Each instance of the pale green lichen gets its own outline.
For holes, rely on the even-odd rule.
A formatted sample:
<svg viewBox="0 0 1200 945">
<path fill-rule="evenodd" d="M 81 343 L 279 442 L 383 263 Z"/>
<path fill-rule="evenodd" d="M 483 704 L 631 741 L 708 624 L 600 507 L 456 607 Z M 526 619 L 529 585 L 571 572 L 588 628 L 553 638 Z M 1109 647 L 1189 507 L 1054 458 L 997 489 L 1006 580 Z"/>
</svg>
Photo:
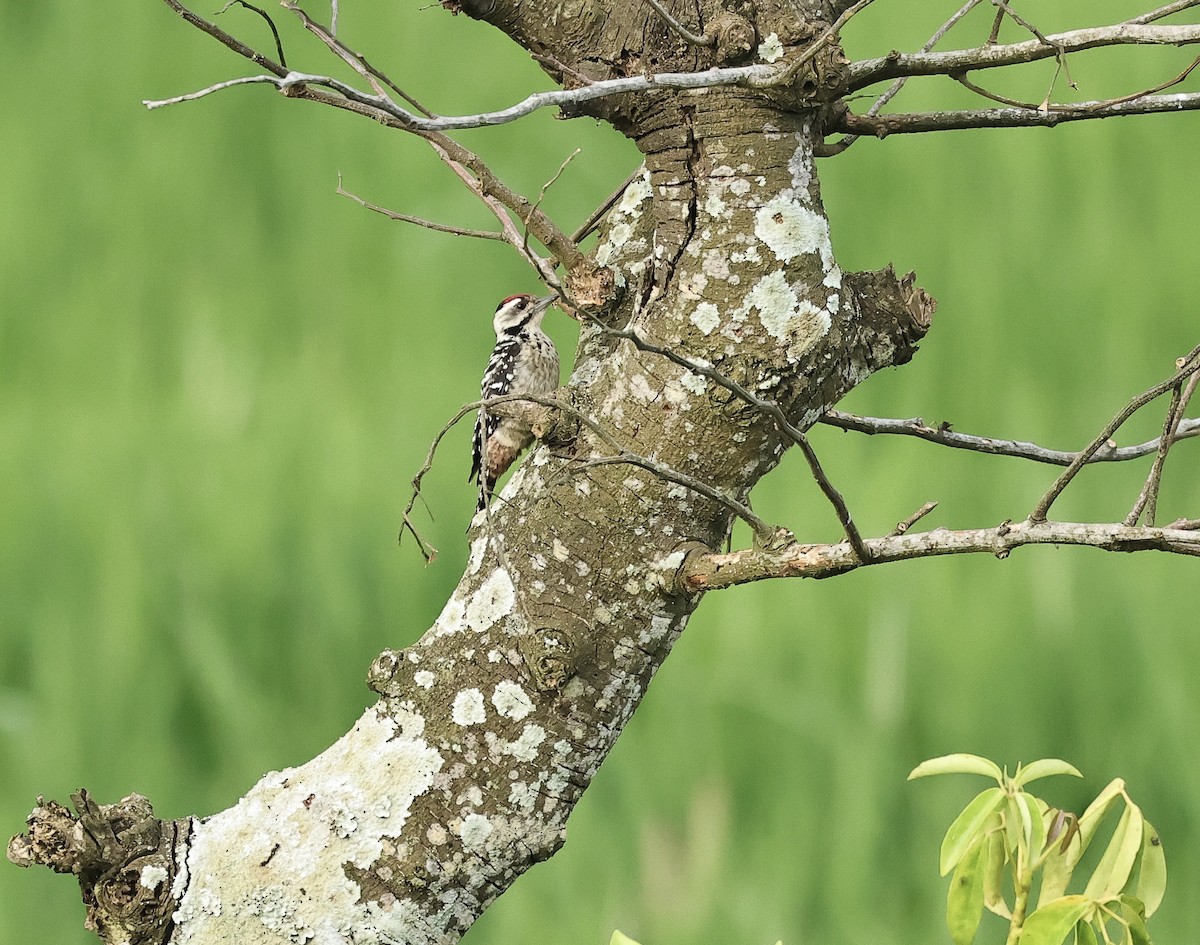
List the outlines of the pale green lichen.
<svg viewBox="0 0 1200 945">
<path fill-rule="evenodd" d="M 773 63 L 779 60 L 784 54 L 784 48 L 782 43 L 776 33 L 772 31 L 763 41 L 758 48 L 758 54 L 761 59 L 768 63 Z"/>
</svg>

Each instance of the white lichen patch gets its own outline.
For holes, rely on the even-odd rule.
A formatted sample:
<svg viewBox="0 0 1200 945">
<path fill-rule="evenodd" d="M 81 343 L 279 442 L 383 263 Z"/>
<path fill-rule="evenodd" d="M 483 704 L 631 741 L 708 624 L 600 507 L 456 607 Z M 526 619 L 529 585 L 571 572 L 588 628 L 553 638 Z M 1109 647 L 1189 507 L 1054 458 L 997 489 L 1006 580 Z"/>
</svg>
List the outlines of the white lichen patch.
<svg viewBox="0 0 1200 945">
<path fill-rule="evenodd" d="M 764 61 L 768 63 L 773 63 L 779 60 L 784 54 L 784 48 L 782 43 L 776 33 L 772 32 L 760 44 L 758 48 L 758 56 Z"/>
<path fill-rule="evenodd" d="M 650 174 L 647 169 L 642 176 L 632 181 L 628 186 L 616 207 L 616 213 L 630 215 L 635 213 L 643 202 L 652 196 L 652 190 L 650 182 Z"/>
<path fill-rule="evenodd" d="M 433 631 L 438 636 L 456 633 L 461 630 L 465 611 L 465 607 L 461 599 L 455 593 L 447 602 L 434 624 Z"/>
<path fill-rule="evenodd" d="M 471 629 L 480 632 L 488 630 L 503 618 L 512 613 L 515 603 L 515 590 L 511 579 L 504 569 L 496 568 L 472 595 L 470 601 L 465 609 L 464 619 L 467 626 Z"/>
<path fill-rule="evenodd" d="M 463 818 L 459 832 L 464 848 L 469 850 L 483 847 L 493 832 L 493 825 L 485 815 L 477 813 L 472 813 Z"/>
<path fill-rule="evenodd" d="M 793 188 L 801 194 L 809 193 L 814 168 L 811 148 L 808 143 L 810 137 L 809 124 L 805 121 L 803 130 L 795 134 L 796 147 L 789 161 L 788 167 L 791 174 Z"/>
<path fill-rule="evenodd" d="M 444 845 L 449 838 L 449 833 L 442 824 L 434 823 L 426 830 L 426 837 L 430 844 L 436 846 Z"/>
<path fill-rule="evenodd" d="M 831 322 L 829 313 L 805 299 L 801 299 L 789 284 L 783 271 L 778 270 L 760 279 L 746 299 L 747 306 L 758 311 L 760 322 L 770 335 L 787 345 L 786 354 L 789 361 L 795 361 L 828 332 Z"/>
<path fill-rule="evenodd" d="M 413 678 L 415 683 L 423 689 L 430 689 L 434 684 L 436 676 L 433 672 L 426 670 L 420 670 L 414 674 Z"/>
<path fill-rule="evenodd" d="M 468 564 L 468 572 L 473 575 L 478 572 L 483 559 L 487 544 L 487 536 L 480 536 L 471 543 Z"/>
<path fill-rule="evenodd" d="M 506 680 L 497 684 L 493 693 L 491 701 L 499 714 L 503 717 L 509 718 L 519 721 L 527 716 L 532 712 L 534 707 L 531 699 L 521 686 L 513 682 Z"/>
<path fill-rule="evenodd" d="M 684 371 L 679 380 L 680 386 L 694 394 L 699 395 L 703 394 L 707 388 L 708 380 L 702 376 L 691 371 Z"/>
<path fill-rule="evenodd" d="M 823 269 L 828 271 L 834 264 L 827 219 L 802 203 L 793 191 L 788 189 L 775 196 L 757 211 L 755 219 L 755 233 L 771 250 L 778 260 L 786 263 L 802 255 L 820 254 Z"/>
<path fill-rule="evenodd" d="M 456 695 L 453 703 L 451 717 L 455 724 L 464 727 L 483 723 L 486 719 L 486 712 L 482 693 L 476 687 L 459 691 Z"/>
<path fill-rule="evenodd" d="M 501 755 L 510 756 L 520 761 L 529 762 L 535 761 L 538 755 L 539 746 L 543 743 L 546 737 L 546 731 L 540 726 L 530 723 L 525 726 L 521 734 L 516 740 L 510 741 L 498 738 L 489 732 L 487 736 L 495 751 Z"/>
<path fill-rule="evenodd" d="M 703 335 L 707 336 L 719 326 L 720 322 L 719 310 L 716 305 L 710 302 L 701 302 L 690 317 L 691 322 L 698 328 Z"/>
<path fill-rule="evenodd" d="M 569 549 L 561 540 L 556 537 L 553 541 L 552 548 L 552 554 L 555 559 L 560 562 L 564 562 L 568 560 L 569 556 Z"/>
<path fill-rule="evenodd" d="M 427 791 L 444 763 L 440 754 L 422 738 L 406 737 L 388 715 L 375 707 L 368 709 L 350 732 L 305 766 L 267 774 L 236 806 L 203 821 L 196 820 L 187 860 L 190 879 L 174 917 L 177 927 L 175 941 L 263 941 L 266 929 L 284 941 L 344 942 L 344 930 L 369 924 L 359 885 L 346 876 L 347 863 L 366 870 L 383 854 L 385 838 L 400 835 L 414 799 Z M 235 867 L 249 863 L 264 864 L 257 869 Z M 405 940 L 424 940 L 418 931 Z"/>
<path fill-rule="evenodd" d="M 161 866 L 146 865 L 140 872 L 139 877 L 139 885 L 152 892 L 156 890 L 166 880 L 168 875 L 167 870 Z"/>
</svg>

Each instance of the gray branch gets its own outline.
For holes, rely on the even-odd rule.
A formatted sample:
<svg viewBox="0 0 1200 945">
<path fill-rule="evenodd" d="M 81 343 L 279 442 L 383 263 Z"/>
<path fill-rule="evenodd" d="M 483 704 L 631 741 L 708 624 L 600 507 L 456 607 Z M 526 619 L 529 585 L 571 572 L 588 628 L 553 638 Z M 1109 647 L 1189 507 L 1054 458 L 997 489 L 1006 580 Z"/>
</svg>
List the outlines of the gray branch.
<svg viewBox="0 0 1200 945">
<path fill-rule="evenodd" d="M 904 76 L 945 75 L 1031 62 L 1068 53 L 1105 46 L 1133 44 L 1182 45 L 1200 42 L 1200 24 L 1156 25 L 1122 23 L 1111 26 L 1090 28 L 1049 35 L 1044 42 L 1037 39 L 1012 44 L 992 45 L 943 52 L 891 53 L 883 57 L 855 62 L 849 66 L 849 89 L 853 91 L 879 82 Z"/>
<path fill-rule="evenodd" d="M 870 565 L 926 557 L 959 554 L 986 553 L 1003 559 L 1015 548 L 1033 544 L 1086 546 L 1114 552 L 1156 551 L 1200 557 L 1200 533 L 1186 528 L 1131 527 L 1120 524 L 1101 524 L 1027 521 L 984 529 L 950 530 L 944 528 L 866 540 L 870 558 L 861 561 L 847 541 L 836 544 L 805 544 L 794 542 L 780 550 L 746 549 L 726 554 L 694 553 L 682 565 L 676 579 L 680 590 L 689 593 L 719 589 L 771 578 L 794 577 L 825 578 Z"/>
<path fill-rule="evenodd" d="M 951 448 L 1026 459 L 1051 465 L 1068 466 L 1075 461 L 1080 453 L 1050 449 L 1031 442 L 987 437 L 956 432 L 946 424 L 931 427 L 920 417 L 902 419 L 863 417 L 831 409 L 822 417 L 821 422 L 845 430 L 869 434 L 886 434 L 910 436 Z M 1161 437 L 1128 447 L 1103 447 L 1088 459 L 1088 463 L 1129 461 L 1155 453 L 1159 449 Z M 1173 442 L 1200 435 L 1200 418 L 1181 420 L 1171 441 Z"/>
</svg>

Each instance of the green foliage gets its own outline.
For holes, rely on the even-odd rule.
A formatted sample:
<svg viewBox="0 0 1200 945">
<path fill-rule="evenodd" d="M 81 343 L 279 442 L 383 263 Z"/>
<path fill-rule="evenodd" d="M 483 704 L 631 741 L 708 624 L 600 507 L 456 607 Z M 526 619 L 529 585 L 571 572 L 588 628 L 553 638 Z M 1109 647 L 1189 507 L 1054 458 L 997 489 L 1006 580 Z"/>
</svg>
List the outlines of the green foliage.
<svg viewBox="0 0 1200 945">
<path fill-rule="evenodd" d="M 1010 921 L 1006 945 L 1061 945 L 1070 938 L 1076 945 L 1101 941 L 1115 945 L 1150 945 L 1145 920 L 1157 910 L 1165 891 L 1166 873 L 1161 841 L 1118 779 L 1107 785 L 1079 817 L 1051 806 L 1021 789 L 1030 782 L 1053 775 L 1082 776 L 1074 766 L 1054 758 L 1019 766 L 1011 778 L 994 763 L 974 755 L 956 754 L 925 761 L 909 774 L 909 779 L 942 774 L 979 774 L 996 779 L 997 785 L 978 794 L 950 826 L 942 843 L 941 875 L 954 868 L 947 900 L 946 922 L 955 945 L 972 945 L 985 908 Z M 1098 829 L 1120 800 L 1124 807 L 1100 858 L 1091 871 L 1082 894 L 1066 895 L 1069 883 Z M 1029 910 L 1034 884 L 1041 880 L 1035 909 Z M 1003 891 L 1006 882 L 1011 886 L 1011 906 Z"/>
</svg>

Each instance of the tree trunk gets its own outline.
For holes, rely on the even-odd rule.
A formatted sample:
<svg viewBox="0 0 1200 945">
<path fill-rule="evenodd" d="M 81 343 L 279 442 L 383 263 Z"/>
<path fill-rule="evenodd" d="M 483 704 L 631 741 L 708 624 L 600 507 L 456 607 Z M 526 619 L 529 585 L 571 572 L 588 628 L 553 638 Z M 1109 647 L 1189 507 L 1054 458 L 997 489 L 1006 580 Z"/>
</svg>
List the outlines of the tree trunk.
<svg viewBox="0 0 1200 945">
<path fill-rule="evenodd" d="M 193 942 L 454 942 L 518 875 L 562 845 L 567 819 L 702 597 L 675 579 L 688 554 L 719 549 L 752 488 L 791 443 L 771 417 L 704 376 L 612 335 L 599 323 L 584 325 L 571 379 L 547 432 L 470 535 L 469 566 L 434 626 L 411 648 L 381 654 L 369 678 L 381 698 L 334 746 L 304 766 L 266 775 L 236 806 L 213 817 L 176 822 L 159 831 L 140 798 L 90 811 L 91 825 L 61 864 L 93 882 L 90 922 L 110 940 Z M 784 92 L 730 88 L 601 99 L 588 107 L 638 143 L 647 164 L 606 218 L 594 259 L 612 272 L 619 295 L 602 318 L 730 378 L 759 398 L 778 404 L 802 431 L 875 369 L 907 362 L 928 326 L 933 301 L 890 271 L 845 275 L 834 261 L 813 158 L 814 90 L 838 80 L 839 52 L 835 46 Z M 648 5 L 575 0 L 568 8 L 505 1 L 464 9 L 497 25 L 528 49 L 559 64 L 555 78 L 604 78 L 745 61 L 772 32 L 790 48 L 822 28 L 773 3 L 702 10 L 705 23 L 724 16 L 715 48 L 690 46 L 669 30 Z M 9 850 L 17 860 L 71 829 L 50 812 Z M 576 420 L 582 413 L 628 450 L 674 472 L 672 478 L 614 458 L 613 445 Z M 113 841 L 87 844 L 106 824 Z M 787 540 L 759 529 L 759 545 Z M 710 487 L 708 497 L 685 485 L 689 479 Z"/>
</svg>

